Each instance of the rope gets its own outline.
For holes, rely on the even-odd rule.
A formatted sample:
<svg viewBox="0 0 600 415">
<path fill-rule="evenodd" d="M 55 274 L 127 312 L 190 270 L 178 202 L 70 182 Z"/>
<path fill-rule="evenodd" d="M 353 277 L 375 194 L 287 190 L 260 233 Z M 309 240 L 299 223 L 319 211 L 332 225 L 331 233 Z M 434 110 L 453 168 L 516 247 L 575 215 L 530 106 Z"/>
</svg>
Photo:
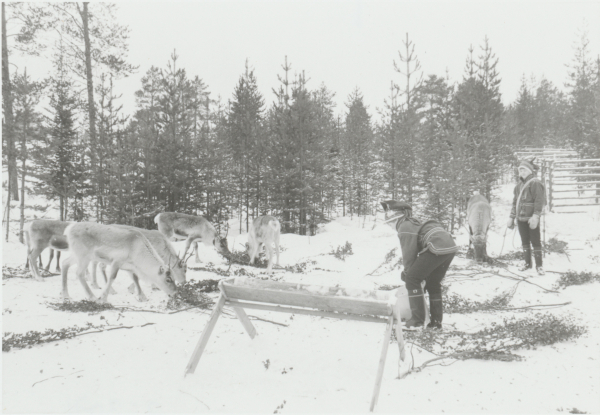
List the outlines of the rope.
<svg viewBox="0 0 600 415">
<path fill-rule="evenodd" d="M 506 227 L 503 238 L 503 241 L 500 253 L 498 256 L 499 257 L 501 257 L 502 254 L 505 241 L 506 234 L 508 230 L 508 227 Z"/>
</svg>

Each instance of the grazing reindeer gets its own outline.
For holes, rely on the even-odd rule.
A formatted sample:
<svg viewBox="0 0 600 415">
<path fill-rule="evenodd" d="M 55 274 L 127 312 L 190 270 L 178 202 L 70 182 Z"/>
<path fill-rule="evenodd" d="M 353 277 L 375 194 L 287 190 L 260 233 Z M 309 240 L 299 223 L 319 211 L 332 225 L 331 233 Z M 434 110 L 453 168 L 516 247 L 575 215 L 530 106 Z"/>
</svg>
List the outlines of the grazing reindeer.
<svg viewBox="0 0 600 415">
<path fill-rule="evenodd" d="M 89 223 L 74 223 L 68 226 L 65 233 L 71 255 L 62 262 L 62 282 L 63 286 L 62 295 L 63 299 L 69 299 L 67 284 L 67 276 L 69 267 L 76 263 L 78 267 L 77 275 L 89 299 L 94 300 L 94 295 L 87 284 L 84 277 L 85 271 L 91 260 L 111 265 L 110 277 L 98 301 L 106 302 L 112 284 L 119 269 L 127 270 L 148 280 L 170 295 L 174 294 L 176 290 L 176 285 L 171 277 L 172 271 L 162 259 L 148 239 L 140 231 L 133 229 L 129 229 L 87 222 Z"/>
<path fill-rule="evenodd" d="M 227 243 L 227 235 L 221 237 L 213 225 L 205 217 L 172 212 L 163 212 L 156 215 L 154 221 L 158 226 L 158 230 L 168 238 L 178 240 L 186 239 L 186 245 L 182 257 L 184 258 L 192 242 L 202 242 L 208 246 L 213 245 L 219 253 L 227 257 L 230 253 Z M 196 248 L 196 262 L 199 262 L 198 253 Z"/>
<path fill-rule="evenodd" d="M 268 272 L 272 270 L 273 252 L 272 244 L 274 241 L 275 244 L 277 260 L 276 265 L 279 265 L 279 251 L 280 225 L 279 221 L 273 216 L 262 216 L 255 218 L 250 227 L 248 235 L 248 250 L 250 257 L 250 264 L 254 264 L 254 260 L 258 253 L 261 244 L 264 244 L 267 252 L 269 260 L 267 270 Z"/>
<path fill-rule="evenodd" d="M 476 261 L 479 262 L 487 261 L 488 258 L 486 250 L 487 233 L 491 220 L 491 205 L 485 197 L 477 192 L 468 200 L 467 215 L 467 222 L 469 225 L 470 236 L 469 247 L 473 243 Z"/>
<path fill-rule="evenodd" d="M 43 281 L 37 263 L 37 261 L 41 254 L 49 245 L 52 238 L 56 236 L 62 236 L 66 228 L 72 222 L 67 222 L 55 220 L 34 220 L 24 225 L 24 236 L 27 247 L 27 262 L 31 264 L 31 268 L 34 278 L 39 281 Z M 54 249 L 58 250 L 57 257 L 57 271 L 61 270 L 58 264 L 60 257 L 60 251 L 65 249 Z M 51 250 L 51 256 L 46 270 L 48 270 L 53 256 L 53 250 Z"/>
<path fill-rule="evenodd" d="M 186 273 L 187 269 L 184 259 L 179 259 L 173 247 L 166 237 L 158 231 L 154 230 L 148 230 L 125 225 L 107 225 L 124 229 L 132 229 L 141 232 L 148 240 L 156 250 L 158 254 L 169 267 L 172 272 L 172 277 L 175 282 L 182 284 L 186 282 Z M 132 276 L 135 287 L 135 295 L 139 301 L 147 301 L 147 298 L 141 289 L 137 275 L 132 272 Z M 93 270 L 92 275 L 92 281 L 91 286 L 94 288 L 99 288 L 97 282 L 95 268 L 97 263 L 92 263 Z M 106 271 L 106 263 L 99 263 L 100 271 L 103 276 L 105 283 L 107 282 Z"/>
</svg>

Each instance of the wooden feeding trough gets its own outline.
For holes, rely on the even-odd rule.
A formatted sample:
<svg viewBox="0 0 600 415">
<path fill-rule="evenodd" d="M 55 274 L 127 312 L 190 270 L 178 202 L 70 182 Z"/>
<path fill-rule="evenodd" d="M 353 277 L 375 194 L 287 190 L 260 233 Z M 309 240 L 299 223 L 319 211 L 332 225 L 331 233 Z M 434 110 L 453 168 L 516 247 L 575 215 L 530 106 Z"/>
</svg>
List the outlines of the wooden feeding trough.
<svg viewBox="0 0 600 415">
<path fill-rule="evenodd" d="M 365 290 L 257 280 L 244 277 L 235 277 L 220 281 L 219 286 L 221 293 L 196 347 L 185 370 L 185 374 L 194 373 L 196 367 L 224 306 L 232 307 L 238 318 L 252 339 L 258 333 L 243 309 L 253 309 L 309 315 L 370 322 L 385 323 L 386 328 L 370 410 L 373 411 L 378 399 L 388 347 L 391 339 L 392 328 L 395 324 L 401 361 L 405 359 L 404 342 L 400 320 L 410 318 L 411 314 L 408 302 L 408 294 L 403 286 L 399 288 L 398 297 L 394 291 Z"/>
</svg>

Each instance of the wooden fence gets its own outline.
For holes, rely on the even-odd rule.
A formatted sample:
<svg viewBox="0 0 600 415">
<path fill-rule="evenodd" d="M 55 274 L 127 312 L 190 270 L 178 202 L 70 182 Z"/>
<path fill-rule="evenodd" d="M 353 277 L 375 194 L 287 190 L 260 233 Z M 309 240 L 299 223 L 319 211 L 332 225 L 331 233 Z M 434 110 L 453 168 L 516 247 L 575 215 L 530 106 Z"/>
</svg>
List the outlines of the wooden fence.
<svg viewBox="0 0 600 415">
<path fill-rule="evenodd" d="M 563 159 L 546 159 L 542 161 L 542 179 L 546 187 L 548 200 L 548 209 L 553 212 L 555 208 L 569 207 L 600 206 L 600 159 L 561 158 Z M 557 213 L 576 213 L 558 210 Z"/>
<path fill-rule="evenodd" d="M 549 147 L 540 148 L 530 147 L 523 147 L 514 153 L 518 160 L 529 159 L 536 157 L 536 164 L 541 165 L 541 179 L 545 186 L 548 200 L 548 209 L 553 212 L 560 213 L 578 213 L 582 211 L 572 212 L 556 208 L 596 206 L 600 206 L 600 159 L 583 159 L 573 150 L 563 148 Z"/>
<path fill-rule="evenodd" d="M 526 147 L 521 147 L 515 154 L 518 160 L 527 159 L 537 157 L 536 164 L 539 164 L 543 160 L 560 160 L 577 157 L 576 151 L 562 148 L 546 147 L 542 148 Z"/>
</svg>

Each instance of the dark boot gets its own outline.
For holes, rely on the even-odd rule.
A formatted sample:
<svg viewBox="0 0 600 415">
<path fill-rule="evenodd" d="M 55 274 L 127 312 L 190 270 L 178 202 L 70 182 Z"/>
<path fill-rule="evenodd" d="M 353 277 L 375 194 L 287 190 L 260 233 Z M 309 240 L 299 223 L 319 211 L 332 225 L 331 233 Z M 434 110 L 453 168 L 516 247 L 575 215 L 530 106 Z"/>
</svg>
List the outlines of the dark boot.
<svg viewBox="0 0 600 415">
<path fill-rule="evenodd" d="M 535 247 L 534 250 L 534 256 L 536 267 L 536 269 L 539 275 L 545 275 L 545 273 L 542 266 L 542 248 L 540 247 Z"/>
<path fill-rule="evenodd" d="M 532 268 L 531 255 L 531 247 L 529 246 L 523 246 L 524 264 L 520 269 L 519 267 L 519 271 L 525 271 Z"/>
<path fill-rule="evenodd" d="M 442 329 L 443 309 L 443 302 L 441 293 L 438 294 L 430 294 L 429 298 L 430 304 L 430 322 L 427 326 L 427 328 L 434 329 Z"/>
<path fill-rule="evenodd" d="M 422 288 L 420 287 L 416 289 L 408 290 L 409 303 L 411 311 L 411 317 L 407 322 L 406 320 L 405 328 L 408 329 L 422 328 L 424 325 L 425 316 L 424 295 Z"/>
</svg>

